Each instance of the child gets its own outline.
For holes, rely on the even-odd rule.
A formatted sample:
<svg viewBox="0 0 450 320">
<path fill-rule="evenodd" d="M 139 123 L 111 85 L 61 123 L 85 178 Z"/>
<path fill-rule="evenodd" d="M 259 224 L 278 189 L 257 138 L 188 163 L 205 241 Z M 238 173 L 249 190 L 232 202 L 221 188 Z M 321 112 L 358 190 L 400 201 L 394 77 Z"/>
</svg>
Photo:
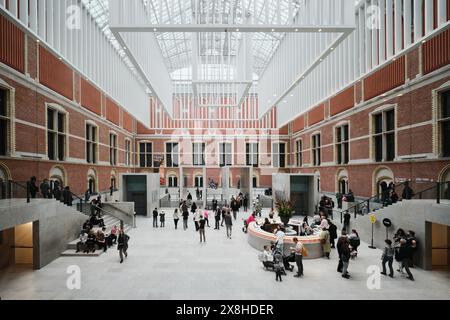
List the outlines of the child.
<svg viewBox="0 0 450 320">
<path fill-rule="evenodd" d="M 163 211 L 162 210 L 159 216 L 160 216 L 160 227 L 165 227 L 165 212 Z"/>
<path fill-rule="evenodd" d="M 209 218 L 208 211 L 205 210 L 203 214 L 203 216 L 206 222 L 208 227 L 210 227 L 209 223 L 209 219 L 207 218 Z"/>
<path fill-rule="evenodd" d="M 395 250 L 392 246 L 392 241 L 386 238 L 385 243 L 385 247 L 381 258 L 382 260 L 383 272 L 382 270 L 381 274 L 386 275 L 386 263 L 387 261 L 390 271 L 389 277 L 393 278 L 394 271 L 392 266 L 395 252 Z"/>
<path fill-rule="evenodd" d="M 276 276 L 276 280 L 277 282 L 279 278 L 280 283 L 281 281 L 282 283 L 282 276 L 284 264 L 283 263 L 283 258 L 281 254 L 282 253 L 277 252 L 274 256 L 275 261 L 274 262 Z"/>
</svg>

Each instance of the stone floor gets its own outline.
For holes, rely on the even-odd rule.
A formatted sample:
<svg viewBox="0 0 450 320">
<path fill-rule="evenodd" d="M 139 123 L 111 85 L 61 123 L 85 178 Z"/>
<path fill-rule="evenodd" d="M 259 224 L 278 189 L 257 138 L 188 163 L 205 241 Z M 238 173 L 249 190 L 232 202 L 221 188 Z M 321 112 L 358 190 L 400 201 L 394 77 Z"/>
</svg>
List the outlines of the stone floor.
<svg viewBox="0 0 450 320">
<path fill-rule="evenodd" d="M 366 272 L 369 266 L 380 264 L 381 251 L 368 249 L 367 244 L 361 243 L 358 258 L 350 263 L 349 271 L 351 275 L 351 280 L 343 279 L 336 271 L 337 261 L 336 252 L 332 252 L 331 260 L 321 259 L 304 261 L 305 277 L 301 279 L 294 278 L 292 273 L 288 272 L 282 283 L 276 282 L 274 273 L 264 270 L 257 258 L 258 252 L 247 244 L 246 234 L 241 231 L 243 212 L 233 228 L 234 235 L 231 240 L 226 238 L 224 227 L 219 232 L 211 227 L 206 230 L 207 244 L 200 244 L 198 234 L 194 232 L 194 225 L 190 219 L 188 231 L 174 230 L 173 221 L 168 219 L 166 228 L 152 229 L 152 219 L 138 218 L 136 228 L 129 232 L 130 240 L 129 256 L 123 264 L 119 263 L 118 251 L 114 248 L 99 257 L 61 257 L 42 269 L 37 271 L 17 267 L 0 271 L 0 295 L 2 299 L 196 299 L 205 300 L 228 299 L 253 299 L 260 300 L 285 299 L 450 299 L 450 273 L 435 271 L 431 272 L 413 268 L 416 281 L 412 282 L 397 273 L 394 279 L 381 276 L 380 289 L 369 289 L 367 283 L 370 275 Z M 72 265 L 80 266 L 81 274 L 81 289 L 69 290 L 66 284 L 68 277 L 67 268 Z M 166 209 L 166 217 L 172 217 Z"/>
</svg>

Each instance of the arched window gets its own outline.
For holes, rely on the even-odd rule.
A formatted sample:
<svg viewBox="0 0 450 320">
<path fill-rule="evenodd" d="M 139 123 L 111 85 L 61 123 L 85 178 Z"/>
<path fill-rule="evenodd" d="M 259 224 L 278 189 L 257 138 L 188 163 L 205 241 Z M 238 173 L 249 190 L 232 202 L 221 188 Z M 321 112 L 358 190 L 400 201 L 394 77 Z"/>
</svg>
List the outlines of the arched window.
<svg viewBox="0 0 450 320">
<path fill-rule="evenodd" d="M 172 175 L 168 177 L 168 186 L 169 188 L 173 188 L 178 187 L 178 177 L 174 175 Z"/>
<path fill-rule="evenodd" d="M 450 201 L 450 165 L 449 165 L 443 169 L 441 175 L 440 173 L 439 182 L 440 182 L 444 183 L 441 186 L 441 199 L 444 199 Z"/>
<path fill-rule="evenodd" d="M 93 193 L 97 191 L 97 175 L 95 170 L 91 168 L 88 172 L 87 178 L 88 189 L 89 193 Z"/>
<path fill-rule="evenodd" d="M 346 194 L 349 192 L 348 179 L 348 174 L 347 170 L 342 168 L 337 171 L 336 178 L 336 191 L 341 194 Z"/>
<path fill-rule="evenodd" d="M 194 187 L 203 188 L 203 176 L 197 175 L 196 177 L 195 175 L 194 182 Z"/>
<path fill-rule="evenodd" d="M 392 170 L 387 167 L 378 167 L 378 168 L 374 170 L 373 179 L 373 193 L 374 195 L 379 194 L 382 192 L 383 188 L 389 186 L 389 184 L 394 182 L 394 175 L 392 171 Z"/>
<path fill-rule="evenodd" d="M 49 173 L 49 180 L 54 182 L 57 181 L 61 187 L 68 185 L 67 181 L 66 180 L 66 176 L 64 168 L 63 168 L 59 166 L 56 166 L 52 167 Z"/>
<path fill-rule="evenodd" d="M 252 179 L 252 184 L 253 188 L 258 188 L 258 180 L 257 176 L 253 176 Z"/>
</svg>

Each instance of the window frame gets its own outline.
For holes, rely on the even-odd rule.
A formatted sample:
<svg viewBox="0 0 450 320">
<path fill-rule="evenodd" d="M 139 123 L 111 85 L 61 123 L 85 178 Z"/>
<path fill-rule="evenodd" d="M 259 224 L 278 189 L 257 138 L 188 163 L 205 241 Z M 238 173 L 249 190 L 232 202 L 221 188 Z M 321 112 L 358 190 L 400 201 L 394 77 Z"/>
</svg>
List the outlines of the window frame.
<svg viewBox="0 0 450 320">
<path fill-rule="evenodd" d="M 117 166 L 118 160 L 118 134 L 112 131 L 110 131 L 109 134 L 109 162 L 111 166 Z"/>
<path fill-rule="evenodd" d="M 321 155 L 322 147 L 322 133 L 320 132 L 316 132 L 312 134 L 310 139 L 311 141 L 311 160 L 312 166 L 317 167 L 321 166 L 322 164 L 322 153 Z M 316 144 L 316 137 L 318 137 L 318 147 Z"/>
<path fill-rule="evenodd" d="M 302 167 L 303 165 L 303 139 L 298 139 L 296 140 L 295 141 L 295 162 L 297 167 Z M 299 144 L 300 146 L 300 151 L 299 148 Z"/>
<path fill-rule="evenodd" d="M 98 164 L 99 160 L 98 153 L 99 155 L 99 126 L 94 122 L 89 120 L 85 122 L 85 159 L 88 164 Z M 91 127 L 90 134 L 91 136 L 94 128 L 95 130 L 95 140 L 89 140 L 88 137 L 88 127 Z M 88 146 L 92 146 L 89 148 L 91 151 L 90 156 L 91 154 L 92 159 L 91 160 L 88 156 Z"/>
<path fill-rule="evenodd" d="M 372 159 L 375 163 L 392 162 L 397 159 L 397 120 L 396 105 L 388 105 L 376 110 L 370 114 L 371 124 L 371 129 L 370 133 L 371 137 Z M 387 139 L 389 135 L 393 135 L 394 139 L 393 154 L 393 158 L 389 160 L 387 158 L 388 152 L 388 148 Z M 387 115 L 389 112 L 393 112 L 394 117 L 393 130 L 387 130 L 387 123 L 388 119 Z M 377 159 L 377 139 L 381 137 L 381 159 Z M 381 115 L 381 132 L 376 132 L 376 117 Z"/>
<path fill-rule="evenodd" d="M 132 166 L 132 142 L 129 138 L 125 138 L 125 160 L 125 166 Z"/>
<path fill-rule="evenodd" d="M 287 143 L 282 141 L 274 141 L 276 142 L 272 142 L 271 148 L 272 147 L 271 151 L 272 155 L 272 167 L 277 168 L 286 168 L 288 167 L 287 162 Z M 284 155 L 284 166 L 281 166 L 281 157 L 282 153 Z M 278 151 L 276 154 L 274 151 L 274 145 L 278 145 Z M 280 152 L 281 148 L 279 147 L 282 145 L 284 145 L 284 153 L 283 153 Z M 276 163 L 275 158 L 277 155 L 277 165 L 275 165 Z"/>
<path fill-rule="evenodd" d="M 335 164 L 340 165 L 345 165 L 349 164 L 350 160 L 350 123 L 348 122 L 338 124 L 334 128 L 335 153 Z M 344 132 L 345 127 L 347 127 L 347 135 L 346 139 L 343 138 Z M 340 134 L 341 140 L 339 140 L 339 132 Z M 347 149 L 345 149 L 345 145 L 347 145 Z"/>
<path fill-rule="evenodd" d="M 6 91 L 5 92 L 6 101 L 5 106 L 5 115 L 0 117 L 0 118 L 4 120 L 6 124 L 5 127 L 6 134 L 4 136 L 5 151 L 4 154 L 0 154 L 0 157 L 9 157 L 14 155 L 15 147 L 15 143 L 13 143 L 13 139 L 15 130 L 15 126 L 13 124 L 14 120 L 15 102 L 15 88 L 10 86 L 0 78 L 0 90 Z"/>
<path fill-rule="evenodd" d="M 178 168 L 180 165 L 180 143 L 176 141 L 168 141 L 164 143 L 165 149 L 165 167 L 168 168 Z M 169 165 L 169 152 L 167 151 L 168 147 L 167 149 L 168 144 L 170 144 L 172 148 L 171 153 L 170 151 L 171 161 L 171 165 Z M 174 165 L 174 156 L 176 156 L 178 160 L 178 163 Z M 174 152 L 174 145 L 177 145 L 178 152 Z"/>
<path fill-rule="evenodd" d="M 218 142 L 218 163 L 219 167 L 223 168 L 224 167 L 230 167 L 234 165 L 233 156 L 234 156 L 233 149 L 233 143 L 228 141 L 220 141 L 222 142 Z M 226 151 L 226 146 L 230 146 L 231 151 L 228 155 L 225 151 Z M 229 158 L 230 162 L 228 164 L 227 160 L 227 156 L 231 157 Z M 224 146 L 225 148 L 224 147 L 224 152 L 222 152 L 221 147 Z M 222 160 L 224 160 L 223 164 Z"/>
<path fill-rule="evenodd" d="M 204 142 L 193 142 L 192 145 L 192 165 L 195 166 L 205 166 L 206 161 L 205 157 L 206 145 Z M 201 153 L 196 152 L 195 149 L 195 145 L 200 145 L 202 150 Z M 200 160 L 200 156 L 201 158 L 201 164 L 197 163 L 197 161 L 195 160 Z"/>
<path fill-rule="evenodd" d="M 246 147 L 245 145 L 246 151 L 246 165 L 250 167 L 258 167 L 259 165 L 259 148 L 260 150 L 259 142 L 255 142 L 249 141 L 250 142 L 246 142 Z M 256 162 L 255 164 L 253 160 L 255 160 L 254 157 L 256 157 Z M 255 150 L 255 145 L 256 147 L 256 153 Z M 247 152 L 247 148 L 248 146 L 248 150 Z"/>
<path fill-rule="evenodd" d="M 138 153 L 137 151 L 138 157 L 138 163 L 140 168 L 153 168 L 153 142 L 145 140 L 138 142 Z M 141 151 L 141 145 L 145 143 L 145 148 L 144 152 Z M 143 153 L 144 156 L 144 165 L 142 165 L 141 157 Z M 151 151 L 149 152 L 147 148 L 148 146 L 149 144 L 151 147 Z M 148 160 L 149 154 L 150 156 L 150 166 L 146 165 L 149 163 Z"/>
<path fill-rule="evenodd" d="M 443 95 L 446 94 L 448 95 L 448 99 L 450 100 L 450 87 L 445 88 L 445 89 L 438 92 L 437 117 L 436 121 L 437 123 L 437 129 L 439 138 L 438 147 L 439 152 L 438 153 L 440 158 L 450 158 L 450 153 L 445 155 L 445 150 L 444 145 L 446 141 L 444 141 L 443 127 L 445 123 L 450 126 L 450 113 L 445 119 L 443 114 L 444 110 Z M 450 137 L 449 135 L 447 143 L 450 144 Z"/>
</svg>

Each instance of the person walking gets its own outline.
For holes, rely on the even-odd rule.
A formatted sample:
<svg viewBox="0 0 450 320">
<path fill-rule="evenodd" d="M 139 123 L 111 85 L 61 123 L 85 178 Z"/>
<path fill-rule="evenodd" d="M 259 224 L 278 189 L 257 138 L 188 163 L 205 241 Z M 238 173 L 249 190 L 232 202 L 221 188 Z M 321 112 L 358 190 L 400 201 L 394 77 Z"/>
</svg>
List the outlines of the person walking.
<svg viewBox="0 0 450 320">
<path fill-rule="evenodd" d="M 295 237 L 293 240 L 295 247 L 291 248 L 295 255 L 295 260 L 297 267 L 298 270 L 296 275 L 293 277 L 297 277 L 298 278 L 303 276 L 303 265 L 302 261 L 303 257 L 303 252 L 304 248 L 302 243 L 297 240 L 299 239 Z"/>
<path fill-rule="evenodd" d="M 411 200 L 414 195 L 414 191 L 413 190 L 410 186 L 408 181 L 407 180 L 404 184 L 404 188 L 402 194 L 402 199 L 405 200 Z"/>
<path fill-rule="evenodd" d="M 337 227 L 329 218 L 328 220 L 329 228 L 330 240 L 331 248 L 335 249 L 335 240 L 336 240 L 338 236 L 337 235 Z"/>
<path fill-rule="evenodd" d="M 200 237 L 200 243 L 202 243 L 202 239 L 205 244 L 206 242 L 205 231 L 205 227 L 206 221 L 203 215 L 200 215 L 199 223 L 199 227 L 198 229 Z"/>
<path fill-rule="evenodd" d="M 178 208 L 175 208 L 173 216 L 175 228 L 176 231 L 177 229 L 177 227 L 179 219 L 180 219 L 179 210 Z"/>
<path fill-rule="evenodd" d="M 217 230 L 221 229 L 219 228 L 220 224 L 221 212 L 220 208 L 216 208 L 215 213 L 215 228 L 213 229 Z"/>
<path fill-rule="evenodd" d="M 230 212 L 226 212 L 224 217 L 226 228 L 227 237 L 230 239 L 231 239 L 232 233 L 232 224 L 233 226 L 232 218 Z"/>
<path fill-rule="evenodd" d="M 196 210 L 193 217 L 194 224 L 195 226 L 195 230 L 198 231 L 199 229 L 200 215 L 201 217 L 200 210 Z"/>
<path fill-rule="evenodd" d="M 153 211 L 153 228 L 158 228 L 158 214 L 159 216 L 158 211 L 156 207 Z"/>
<path fill-rule="evenodd" d="M 237 213 L 239 210 L 239 205 L 237 200 L 233 197 L 232 197 L 230 205 L 231 207 L 232 213 L 233 211 L 233 215 L 235 222 L 237 219 Z"/>
<path fill-rule="evenodd" d="M 205 210 L 203 214 L 203 216 L 205 220 L 208 227 L 208 228 L 210 227 L 209 222 L 209 215 L 207 210 Z"/>
<path fill-rule="evenodd" d="M 350 225 L 350 220 L 351 216 L 348 210 L 346 212 L 345 210 L 344 217 L 343 229 L 345 229 L 347 231 L 349 231 Z"/>
<path fill-rule="evenodd" d="M 245 212 L 249 211 L 248 210 L 249 199 L 247 194 L 246 193 L 243 199 L 243 207 Z"/>
<path fill-rule="evenodd" d="M 406 239 L 402 238 L 400 241 L 400 246 L 399 253 L 401 264 L 402 266 L 405 270 L 408 275 L 408 279 L 414 282 L 414 278 L 409 268 L 409 264 L 411 259 L 412 259 L 413 253 L 413 248 L 410 242 Z"/>
<path fill-rule="evenodd" d="M 30 197 L 32 198 L 36 198 L 36 194 L 38 190 L 38 188 L 36 184 L 37 180 L 35 176 L 30 177 L 29 186 Z"/>
<path fill-rule="evenodd" d="M 385 242 L 385 247 L 383 251 L 382 258 L 382 263 L 383 271 L 380 273 L 383 275 L 387 275 L 386 270 L 386 264 L 387 262 L 390 270 L 389 277 L 394 278 L 393 262 L 395 251 L 392 245 L 392 241 L 390 239 L 386 239 Z"/>
<path fill-rule="evenodd" d="M 119 232 L 118 240 L 117 241 L 118 245 L 117 247 L 119 251 L 120 263 L 123 263 L 123 256 L 124 254 L 126 258 L 128 255 L 127 251 L 128 249 L 128 242 L 130 238 L 124 231 L 122 228 Z"/>
<path fill-rule="evenodd" d="M 212 209 L 215 213 L 217 211 L 218 203 L 215 197 L 215 195 L 212 201 Z"/>
</svg>

